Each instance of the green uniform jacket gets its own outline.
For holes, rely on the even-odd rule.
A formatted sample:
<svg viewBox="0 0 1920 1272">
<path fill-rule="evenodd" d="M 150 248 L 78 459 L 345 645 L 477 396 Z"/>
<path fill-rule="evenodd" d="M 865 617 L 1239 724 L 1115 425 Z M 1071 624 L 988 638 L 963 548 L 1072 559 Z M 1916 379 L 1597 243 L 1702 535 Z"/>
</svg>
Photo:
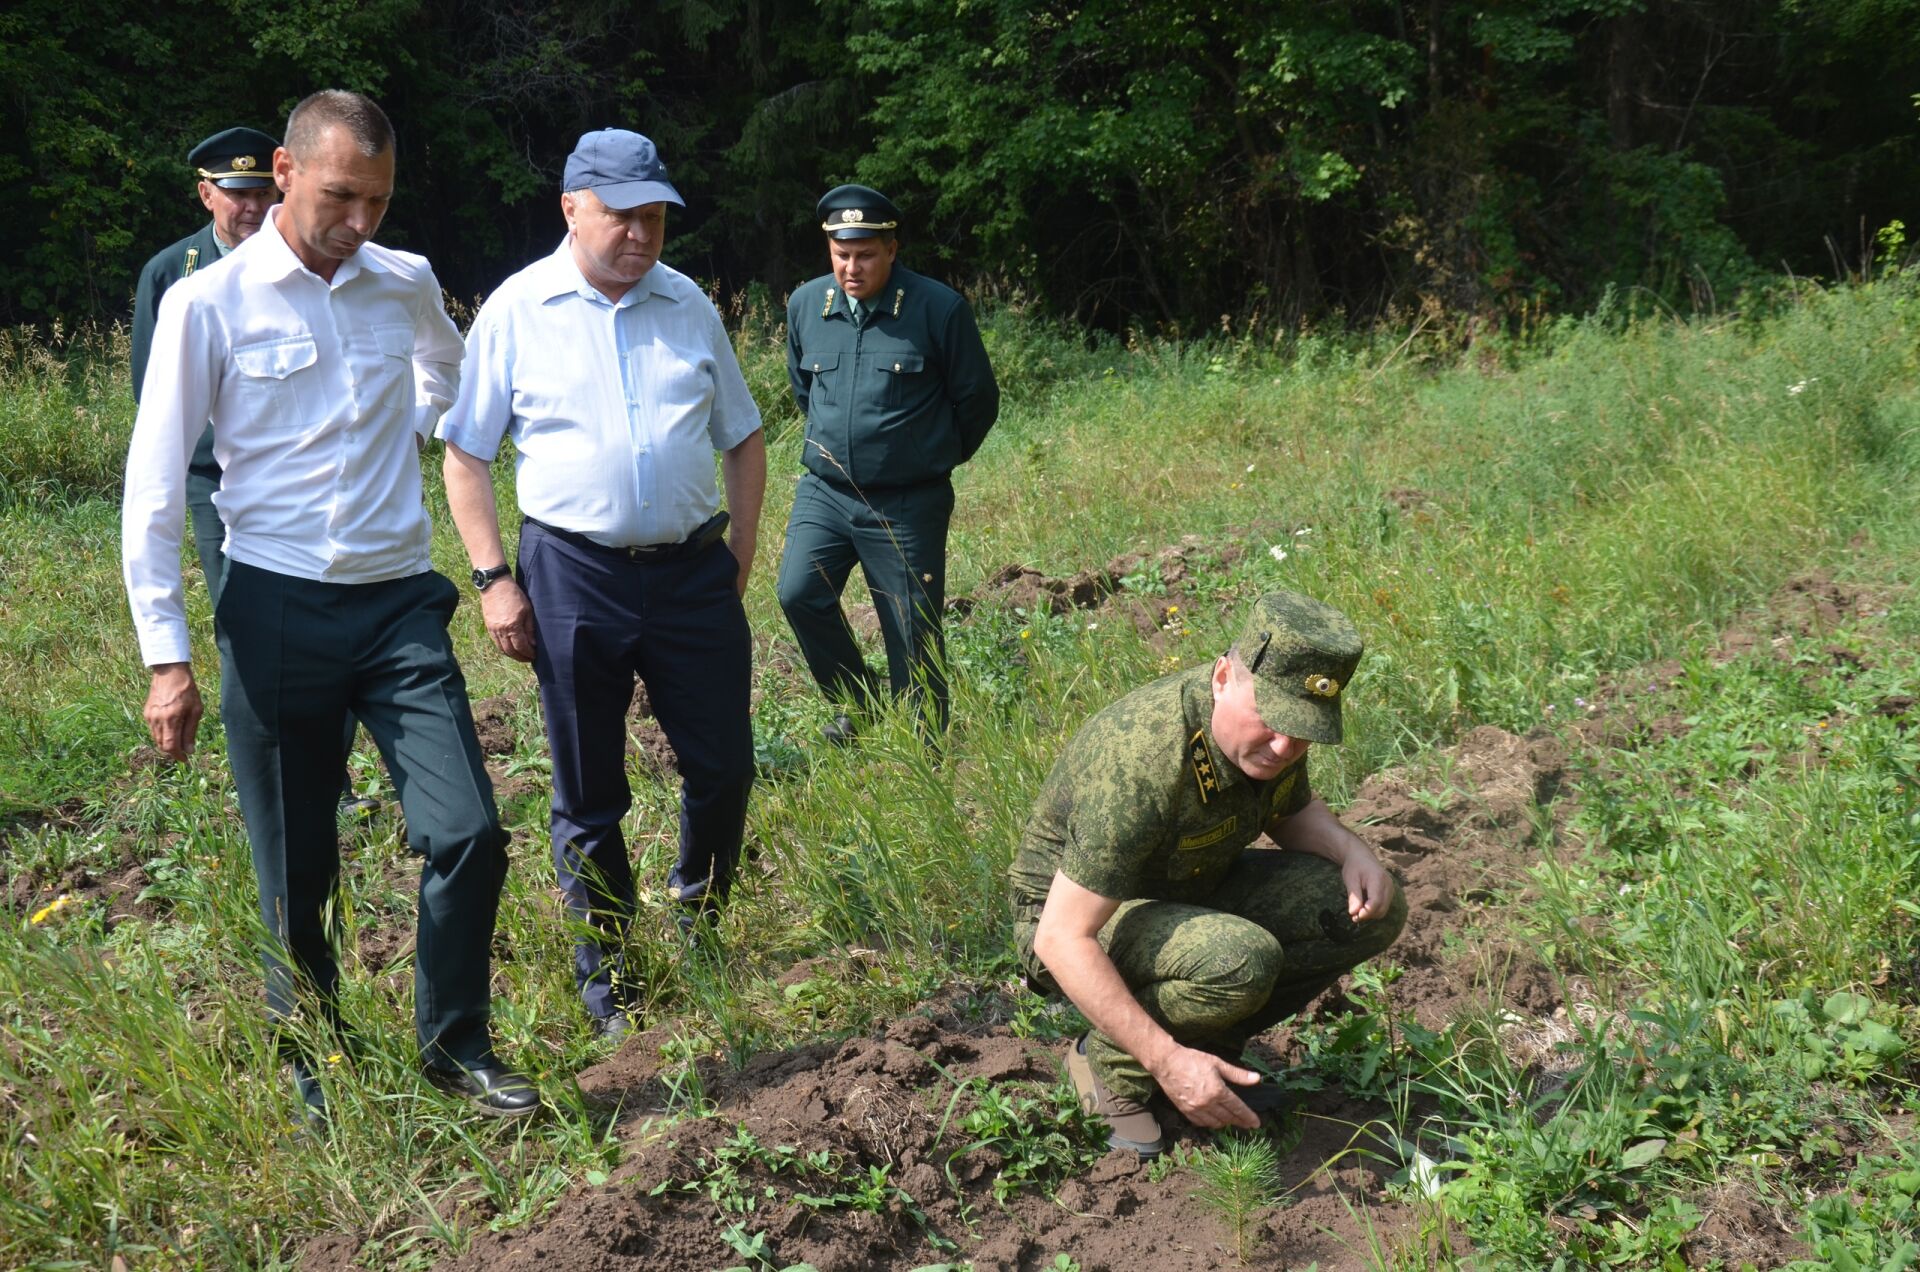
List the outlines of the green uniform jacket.
<svg viewBox="0 0 1920 1272">
<path fill-rule="evenodd" d="M 940 479 L 975 453 L 998 417 L 999 391 L 971 309 L 956 291 L 895 264 L 884 289 L 867 304 L 864 322 L 856 324 L 832 275 L 817 278 L 794 291 L 788 306 L 789 373 L 795 399 L 807 418 L 803 464 L 821 479 L 865 489 L 900 487 Z"/>
<path fill-rule="evenodd" d="M 209 267 L 222 256 L 210 222 L 200 230 L 160 251 L 147 262 L 140 274 L 137 287 L 131 335 L 132 388 L 137 403 L 140 397 L 160 300 L 166 290 L 195 269 Z M 213 455 L 213 433 L 210 425 L 202 432 L 188 471 L 217 481 L 222 472 Z"/>
<path fill-rule="evenodd" d="M 1254 781 L 1225 759 L 1211 738 L 1211 662 L 1151 682 L 1100 711 L 1086 722 L 1060 755 L 1042 789 L 1009 870 L 1018 949 L 1030 951 L 1033 932 L 1056 870 L 1090 891 L 1115 900 L 1166 900 L 1197 903 L 1216 889 L 1246 847 L 1273 821 L 1299 812 L 1312 798 L 1305 756 L 1271 780 Z"/>
</svg>

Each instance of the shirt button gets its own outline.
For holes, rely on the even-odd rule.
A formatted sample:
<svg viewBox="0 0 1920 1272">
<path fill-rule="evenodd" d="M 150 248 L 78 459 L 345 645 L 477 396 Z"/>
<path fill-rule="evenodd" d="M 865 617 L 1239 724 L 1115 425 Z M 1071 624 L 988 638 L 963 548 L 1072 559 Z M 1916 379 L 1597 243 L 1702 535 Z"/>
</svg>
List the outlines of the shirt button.
<svg viewBox="0 0 1920 1272">
<path fill-rule="evenodd" d="M 642 507 L 645 509 L 650 508 L 650 501 L 643 501 Z"/>
</svg>

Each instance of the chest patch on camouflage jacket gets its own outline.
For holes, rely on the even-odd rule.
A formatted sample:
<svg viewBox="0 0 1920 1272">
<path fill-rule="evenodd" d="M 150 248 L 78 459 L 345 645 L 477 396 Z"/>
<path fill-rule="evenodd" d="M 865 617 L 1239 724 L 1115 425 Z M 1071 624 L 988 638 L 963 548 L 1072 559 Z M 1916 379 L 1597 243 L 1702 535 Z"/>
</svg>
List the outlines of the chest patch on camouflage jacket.
<svg viewBox="0 0 1920 1272">
<path fill-rule="evenodd" d="M 1218 843 L 1230 836 L 1237 828 L 1237 814 L 1208 829 L 1180 838 L 1176 844 L 1177 851 L 1189 851 L 1205 848 Z"/>
</svg>

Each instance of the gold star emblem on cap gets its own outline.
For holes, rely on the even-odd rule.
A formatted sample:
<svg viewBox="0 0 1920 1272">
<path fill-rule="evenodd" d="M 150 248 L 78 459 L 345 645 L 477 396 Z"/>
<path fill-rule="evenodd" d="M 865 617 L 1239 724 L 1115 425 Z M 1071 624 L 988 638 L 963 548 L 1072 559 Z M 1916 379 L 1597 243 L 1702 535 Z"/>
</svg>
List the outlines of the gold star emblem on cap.
<svg viewBox="0 0 1920 1272">
<path fill-rule="evenodd" d="M 1331 698 L 1337 695 L 1341 688 L 1340 682 L 1329 676 L 1322 674 L 1306 676 L 1305 687 L 1308 692 L 1320 697 Z"/>
</svg>

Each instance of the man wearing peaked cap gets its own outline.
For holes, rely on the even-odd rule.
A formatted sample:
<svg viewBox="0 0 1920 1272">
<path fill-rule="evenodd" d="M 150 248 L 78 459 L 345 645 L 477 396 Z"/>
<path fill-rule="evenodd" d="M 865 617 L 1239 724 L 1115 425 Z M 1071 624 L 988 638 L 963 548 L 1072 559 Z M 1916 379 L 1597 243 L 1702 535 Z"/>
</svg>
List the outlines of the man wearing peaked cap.
<svg viewBox="0 0 1920 1272">
<path fill-rule="evenodd" d="M 1261 596 L 1231 649 L 1213 662 L 1150 683 L 1092 716 L 1062 752 L 1042 789 L 1010 869 L 1018 954 L 1032 984 L 1073 1000 L 1093 1027 L 1069 1049 L 1068 1068 L 1087 1108 L 1108 1120 L 1111 1146 L 1151 1156 L 1163 1147 L 1158 1098 L 1199 1127 L 1252 1126 L 1279 1102 L 1239 1060 L 1248 1041 L 1298 1010 L 1354 966 L 1390 946 L 1407 915 L 1398 887 L 1370 850 L 1310 791 L 1308 747 L 1342 740 L 1341 698 L 1363 651 L 1360 636 L 1339 610 L 1292 592 Z M 1253 846 L 1263 832 L 1278 846 Z"/>
<path fill-rule="evenodd" d="M 789 374 L 796 401 L 806 417 L 803 465 L 788 524 L 777 594 L 811 672 L 840 712 L 825 735 L 836 744 L 851 741 L 857 718 L 877 705 L 879 694 L 846 621 L 839 599 L 855 562 L 862 567 L 874 602 L 888 657 L 891 693 L 923 698 L 923 719 L 931 736 L 946 728 L 947 699 L 941 617 L 945 601 L 945 541 L 955 499 L 950 472 L 974 454 L 997 419 L 999 391 L 972 312 L 956 291 L 897 264 L 899 212 L 883 194 L 864 185 L 841 185 L 825 194 L 815 210 L 828 241 L 832 272 L 799 287 L 788 302 Z"/>
</svg>

